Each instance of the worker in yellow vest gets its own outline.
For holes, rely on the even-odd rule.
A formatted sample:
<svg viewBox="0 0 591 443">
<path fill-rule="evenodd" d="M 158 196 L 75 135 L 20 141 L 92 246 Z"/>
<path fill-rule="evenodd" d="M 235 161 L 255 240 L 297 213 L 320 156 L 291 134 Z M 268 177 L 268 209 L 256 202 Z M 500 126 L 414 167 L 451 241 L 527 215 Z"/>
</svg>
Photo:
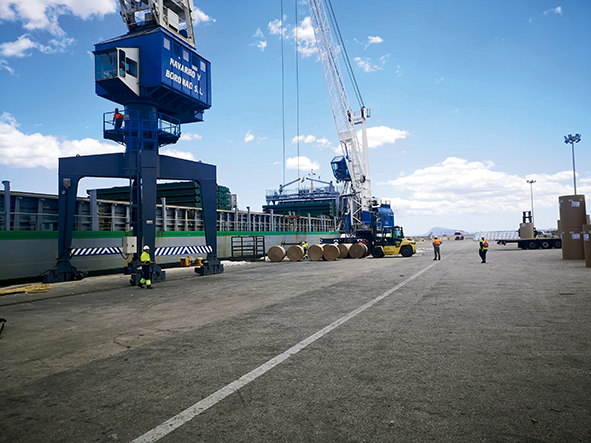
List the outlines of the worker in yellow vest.
<svg viewBox="0 0 591 443">
<path fill-rule="evenodd" d="M 304 251 L 304 255 L 303 255 L 302 259 L 306 259 L 308 258 L 307 253 L 309 246 L 308 242 L 306 241 L 307 240 L 303 241 L 301 245 Z"/>
<path fill-rule="evenodd" d="M 440 260 L 441 258 L 440 247 L 442 243 L 442 242 L 438 237 L 434 237 L 434 239 L 432 243 L 434 248 L 434 259 L 432 260 Z"/>
<path fill-rule="evenodd" d="M 481 263 L 486 263 L 486 256 L 488 249 L 488 242 L 484 239 L 486 238 L 482 237 L 480 242 L 479 243 L 479 254 L 481 259 Z"/>
<path fill-rule="evenodd" d="M 143 252 L 140 257 L 142 269 L 142 277 L 138 286 L 142 289 L 145 283 L 147 289 L 152 289 L 151 282 L 151 266 L 153 262 L 150 256 L 150 249 L 148 245 L 143 247 Z"/>
</svg>

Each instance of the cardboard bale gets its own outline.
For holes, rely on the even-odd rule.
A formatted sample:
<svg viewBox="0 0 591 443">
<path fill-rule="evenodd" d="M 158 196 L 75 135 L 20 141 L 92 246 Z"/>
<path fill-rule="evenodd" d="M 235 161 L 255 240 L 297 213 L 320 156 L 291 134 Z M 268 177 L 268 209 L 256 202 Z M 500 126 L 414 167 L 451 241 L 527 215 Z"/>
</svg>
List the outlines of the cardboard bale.
<svg viewBox="0 0 591 443">
<path fill-rule="evenodd" d="M 585 195 L 570 195 L 568 196 L 559 196 L 559 208 L 561 225 L 564 232 L 568 226 L 568 228 L 576 227 L 580 227 L 586 223 L 587 219 L 585 199 Z"/>
<path fill-rule="evenodd" d="M 562 242 L 562 258 L 570 260 L 585 260 L 585 255 L 583 242 L 582 225 L 580 227 L 564 228 L 561 234 Z"/>
<path fill-rule="evenodd" d="M 591 223 L 582 226 L 582 230 L 585 260 L 586 267 L 591 267 Z"/>
</svg>

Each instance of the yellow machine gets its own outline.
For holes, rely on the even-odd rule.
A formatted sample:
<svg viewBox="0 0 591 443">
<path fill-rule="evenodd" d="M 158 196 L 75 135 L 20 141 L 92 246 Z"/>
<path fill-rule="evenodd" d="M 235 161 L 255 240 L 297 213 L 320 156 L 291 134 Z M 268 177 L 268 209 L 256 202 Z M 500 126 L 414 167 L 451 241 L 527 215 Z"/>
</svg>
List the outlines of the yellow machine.
<svg viewBox="0 0 591 443">
<path fill-rule="evenodd" d="M 392 228 L 388 229 L 372 238 L 367 238 L 369 245 L 370 252 L 374 258 L 380 258 L 386 255 L 396 255 L 400 254 L 404 257 L 410 257 L 416 253 L 416 241 L 404 237 L 403 228 L 399 226 L 395 226 Z"/>
</svg>

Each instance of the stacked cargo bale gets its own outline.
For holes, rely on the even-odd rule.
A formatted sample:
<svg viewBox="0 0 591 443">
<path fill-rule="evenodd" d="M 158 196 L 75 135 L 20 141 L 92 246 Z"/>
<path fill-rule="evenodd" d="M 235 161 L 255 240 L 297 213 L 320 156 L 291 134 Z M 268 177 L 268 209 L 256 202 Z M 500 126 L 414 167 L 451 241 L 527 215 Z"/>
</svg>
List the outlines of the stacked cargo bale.
<svg viewBox="0 0 591 443">
<path fill-rule="evenodd" d="M 591 225 L 589 222 L 589 216 L 587 216 L 588 220 L 587 219 L 587 224 L 583 225 L 582 230 L 584 250 L 585 260 L 586 267 L 591 267 Z"/>
<path fill-rule="evenodd" d="M 180 182 L 157 184 L 157 199 L 166 198 L 167 204 L 178 206 L 186 206 L 200 208 L 202 207 L 200 188 L 198 182 L 189 181 L 185 182 Z M 97 189 L 97 198 L 102 200 L 129 201 L 130 197 L 130 192 L 129 187 L 115 187 L 106 189 Z M 231 210 L 231 193 L 228 187 L 217 185 L 217 209 L 226 210 Z"/>
<path fill-rule="evenodd" d="M 585 259 L 585 253 L 583 241 L 583 225 L 587 224 L 586 208 L 584 195 L 559 196 L 560 225 L 562 241 L 562 253 L 563 259 L 569 259 L 580 260 Z"/>
</svg>

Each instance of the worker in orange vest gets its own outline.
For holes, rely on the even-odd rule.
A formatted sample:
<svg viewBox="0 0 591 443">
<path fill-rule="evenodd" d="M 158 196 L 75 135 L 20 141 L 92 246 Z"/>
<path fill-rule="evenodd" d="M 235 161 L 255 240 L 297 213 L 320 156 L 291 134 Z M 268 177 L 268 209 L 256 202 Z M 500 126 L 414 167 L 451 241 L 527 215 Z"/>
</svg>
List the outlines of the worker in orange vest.
<svg viewBox="0 0 591 443">
<path fill-rule="evenodd" d="M 433 243 L 434 251 L 434 259 L 432 260 L 440 260 L 441 258 L 440 250 L 440 246 L 442 243 L 442 242 L 438 237 L 434 237 Z"/>
<path fill-rule="evenodd" d="M 113 118 L 113 122 L 115 129 L 121 129 L 124 118 L 124 116 L 120 113 L 118 108 L 115 108 L 115 110 Z"/>
</svg>

